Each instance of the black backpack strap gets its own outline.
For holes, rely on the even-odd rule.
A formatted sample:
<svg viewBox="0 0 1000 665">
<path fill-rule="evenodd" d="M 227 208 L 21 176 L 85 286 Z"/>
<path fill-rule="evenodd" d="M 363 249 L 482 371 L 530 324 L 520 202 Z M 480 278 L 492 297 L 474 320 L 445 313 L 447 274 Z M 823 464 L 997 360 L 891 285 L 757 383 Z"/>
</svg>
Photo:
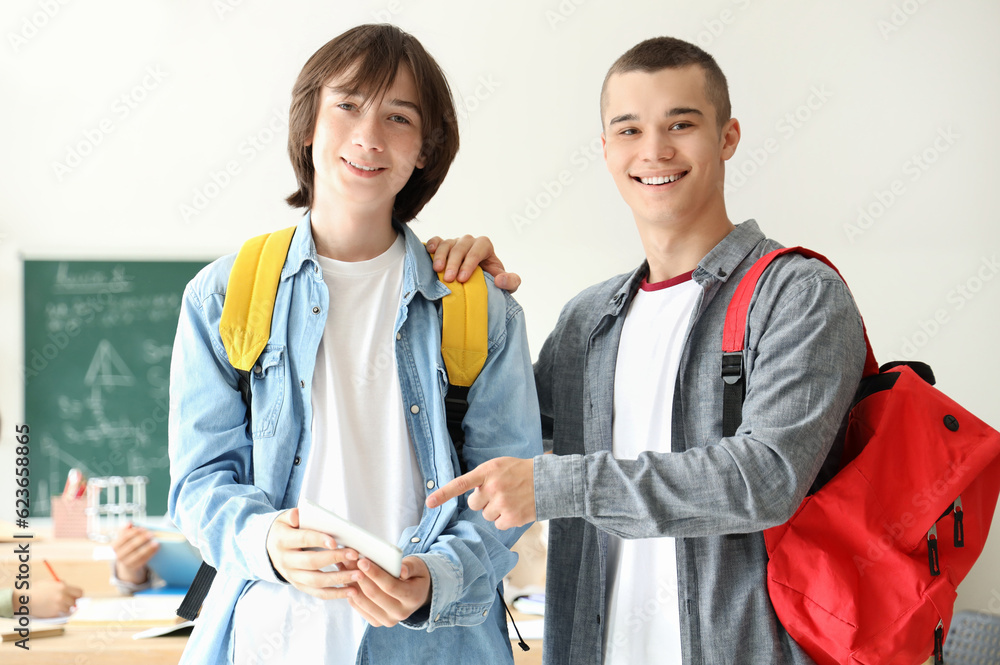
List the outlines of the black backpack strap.
<svg viewBox="0 0 1000 665">
<path fill-rule="evenodd" d="M 216 574 L 216 569 L 203 561 L 190 587 L 176 612 L 179 617 L 193 622 L 198 615 Z"/>
<path fill-rule="evenodd" d="M 176 612 L 179 617 L 192 621 L 196 618 L 207 595 L 216 574 L 216 569 L 207 563 L 202 562 L 193 581 Z M 252 397 L 250 377 L 250 371 L 237 369 L 239 390 L 246 406 L 246 422 L 247 434 L 251 437 L 251 411 Z"/>
<path fill-rule="evenodd" d="M 737 429 L 742 421 L 742 406 L 745 395 L 745 376 L 743 368 L 743 356 L 741 351 L 723 354 L 721 374 L 724 382 L 723 397 L 723 437 L 730 437 L 735 435 Z"/>
<path fill-rule="evenodd" d="M 450 383 L 445 398 L 445 404 L 447 428 L 455 449 L 459 462 L 460 474 L 465 474 L 468 470 L 463 454 L 465 436 L 462 424 L 469 407 L 468 399 L 469 387 L 458 386 Z"/>
<path fill-rule="evenodd" d="M 252 397 L 250 377 L 250 372 L 246 370 L 237 369 L 238 375 L 238 386 L 246 408 L 246 427 L 247 435 L 252 438 L 252 411 L 251 407 L 252 401 Z"/>
</svg>

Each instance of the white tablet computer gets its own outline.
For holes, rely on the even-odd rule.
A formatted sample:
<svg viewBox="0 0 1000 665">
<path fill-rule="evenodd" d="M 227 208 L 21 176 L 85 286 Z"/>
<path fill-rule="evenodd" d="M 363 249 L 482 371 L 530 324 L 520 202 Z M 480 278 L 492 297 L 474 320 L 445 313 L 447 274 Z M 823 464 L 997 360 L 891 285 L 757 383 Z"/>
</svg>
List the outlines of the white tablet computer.
<svg viewBox="0 0 1000 665">
<path fill-rule="evenodd" d="M 300 498 L 298 506 L 299 510 L 299 524 L 301 528 L 317 531 L 332 536 L 339 546 L 349 547 L 356 550 L 360 555 L 366 557 L 397 578 L 401 575 L 402 550 L 393 544 L 344 519 L 306 498 Z"/>
</svg>

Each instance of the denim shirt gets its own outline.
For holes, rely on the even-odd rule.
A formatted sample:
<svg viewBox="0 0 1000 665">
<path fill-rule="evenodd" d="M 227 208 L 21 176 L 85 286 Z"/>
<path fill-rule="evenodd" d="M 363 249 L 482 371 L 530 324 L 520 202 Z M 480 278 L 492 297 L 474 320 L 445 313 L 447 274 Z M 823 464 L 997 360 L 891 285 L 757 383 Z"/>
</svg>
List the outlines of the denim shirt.
<svg viewBox="0 0 1000 665">
<path fill-rule="evenodd" d="M 551 519 L 547 576 L 544 662 L 583 665 L 601 663 L 606 594 L 606 551 L 609 532 L 623 538 L 675 537 L 678 575 L 678 597 L 683 661 L 686 665 L 759 664 L 782 665 L 812 663 L 780 625 L 769 600 L 766 575 L 767 556 L 762 531 L 789 519 L 823 468 L 840 457 L 832 447 L 861 375 L 865 354 L 861 320 L 850 293 L 837 274 L 818 261 L 791 254 L 776 261 L 761 280 L 751 304 L 744 356 L 747 379 L 742 422 L 733 437 L 722 438 L 721 344 L 725 311 L 738 282 L 756 259 L 780 245 L 766 239 L 752 220 L 738 226 L 703 258 L 692 277 L 703 289 L 689 322 L 672 404 L 672 454 L 644 453 L 632 461 L 612 457 L 613 388 L 617 351 L 627 307 L 648 267 L 612 279 L 584 291 L 566 306 L 535 367 L 545 438 L 552 438 L 555 455 L 539 456 L 534 463 L 537 520 Z"/>
<path fill-rule="evenodd" d="M 296 506 L 311 445 L 312 375 L 330 300 L 318 263 L 308 213 L 297 227 L 280 278 L 268 342 L 252 373 L 252 437 L 246 432 L 246 408 L 238 389 L 236 370 L 229 363 L 218 330 L 228 277 L 235 255 L 226 256 L 203 269 L 186 288 L 172 357 L 169 444 L 171 479 L 168 507 L 171 519 L 218 572 L 186 650 L 183 663 L 231 662 L 234 606 L 251 583 L 260 580 L 281 584 L 266 551 L 267 532 L 278 513 Z M 431 573 L 431 604 L 394 628 L 366 628 L 357 663 L 466 662 L 513 662 L 503 610 L 496 589 L 518 558 L 509 550 L 524 529 L 498 530 L 459 498 L 433 510 L 422 507 L 420 524 L 403 532 L 398 543 L 405 555 L 420 555 Z M 437 278 L 423 244 L 407 227 L 396 227 L 406 236 L 402 296 L 395 324 L 398 375 L 404 403 L 385 408 L 403 408 L 427 493 L 455 477 L 457 460 L 447 429 L 444 402 L 448 380 L 441 356 L 440 299 L 450 291 Z M 488 279 L 488 359 L 468 395 L 469 408 L 463 424 L 466 440 L 463 454 L 470 469 L 497 455 L 529 458 L 541 451 L 538 407 L 521 306 Z"/>
</svg>

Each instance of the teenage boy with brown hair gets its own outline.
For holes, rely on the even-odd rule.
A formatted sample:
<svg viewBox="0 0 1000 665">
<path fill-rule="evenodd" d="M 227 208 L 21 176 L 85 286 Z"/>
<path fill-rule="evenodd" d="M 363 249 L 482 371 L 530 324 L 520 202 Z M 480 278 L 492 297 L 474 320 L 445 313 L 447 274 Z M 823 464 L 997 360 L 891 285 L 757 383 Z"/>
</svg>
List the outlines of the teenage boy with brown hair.
<svg viewBox="0 0 1000 665">
<path fill-rule="evenodd" d="M 445 421 L 440 303 L 449 290 L 438 280 L 422 244 L 405 225 L 437 191 L 458 149 L 458 136 L 450 90 L 438 65 L 413 37 L 390 25 L 369 25 L 351 29 L 319 49 L 305 65 L 295 85 L 290 115 L 289 151 L 300 187 L 288 203 L 309 209 L 293 236 L 278 287 L 268 341 L 251 375 L 252 415 L 248 414 L 220 336 L 219 325 L 233 254 L 210 265 L 189 284 L 184 296 L 171 369 L 170 455 L 171 465 L 170 517 L 218 571 L 185 653 L 184 662 L 326 662 L 330 663 L 513 662 L 497 585 L 517 560 L 509 550 L 521 530 L 500 531 L 462 501 L 430 510 L 422 505 L 428 492 L 455 477 L 454 452 Z M 488 283 L 488 357 L 468 396 L 463 457 L 469 469 L 499 454 L 530 458 L 541 450 L 537 405 L 522 310 L 510 296 Z M 308 498 L 404 549 L 403 570 L 398 580 L 352 549 L 338 549 L 330 536 L 298 527 L 298 498 Z"/>
<path fill-rule="evenodd" d="M 550 521 L 544 656 L 546 663 L 804 664 L 812 662 L 779 624 L 768 596 L 763 530 L 789 519 L 825 464 L 838 456 L 831 449 L 862 372 L 866 352 L 860 316 L 841 278 L 819 262 L 795 254 L 773 264 L 751 303 L 745 356 L 746 390 L 741 423 L 734 436 L 722 437 L 721 336 L 726 309 L 737 284 L 756 259 L 780 245 L 764 236 L 753 219 L 734 226 L 727 217 L 724 195 L 724 164 L 735 153 L 740 137 L 740 124 L 731 116 L 726 80 L 713 58 L 695 45 L 667 37 L 647 40 L 627 51 L 609 70 L 601 94 L 602 139 L 607 167 L 635 219 L 647 260 L 638 269 L 587 289 L 566 306 L 534 365 L 544 429 L 555 453 L 530 460 L 496 459 L 453 481 L 427 499 L 430 507 L 475 487 L 467 503 L 503 528 L 539 519 Z M 493 248 L 481 241 L 466 258 L 471 238 L 453 247 L 429 241 L 437 268 L 464 272 Z"/>
</svg>

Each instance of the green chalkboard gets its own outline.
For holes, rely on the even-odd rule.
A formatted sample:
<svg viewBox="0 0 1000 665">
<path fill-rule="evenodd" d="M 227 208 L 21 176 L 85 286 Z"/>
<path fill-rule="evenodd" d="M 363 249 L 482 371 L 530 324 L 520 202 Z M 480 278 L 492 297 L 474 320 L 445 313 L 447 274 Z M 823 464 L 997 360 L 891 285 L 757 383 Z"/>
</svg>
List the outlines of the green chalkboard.
<svg viewBox="0 0 1000 665">
<path fill-rule="evenodd" d="M 61 494 L 69 468 L 78 467 L 89 477 L 147 475 L 147 512 L 151 515 L 165 515 L 169 478 L 167 446 L 167 417 L 170 356 L 184 287 L 206 262 L 128 261 L 24 261 L 25 344 L 25 421 L 31 432 L 30 473 L 33 516 L 50 515 L 50 495 Z"/>
</svg>

